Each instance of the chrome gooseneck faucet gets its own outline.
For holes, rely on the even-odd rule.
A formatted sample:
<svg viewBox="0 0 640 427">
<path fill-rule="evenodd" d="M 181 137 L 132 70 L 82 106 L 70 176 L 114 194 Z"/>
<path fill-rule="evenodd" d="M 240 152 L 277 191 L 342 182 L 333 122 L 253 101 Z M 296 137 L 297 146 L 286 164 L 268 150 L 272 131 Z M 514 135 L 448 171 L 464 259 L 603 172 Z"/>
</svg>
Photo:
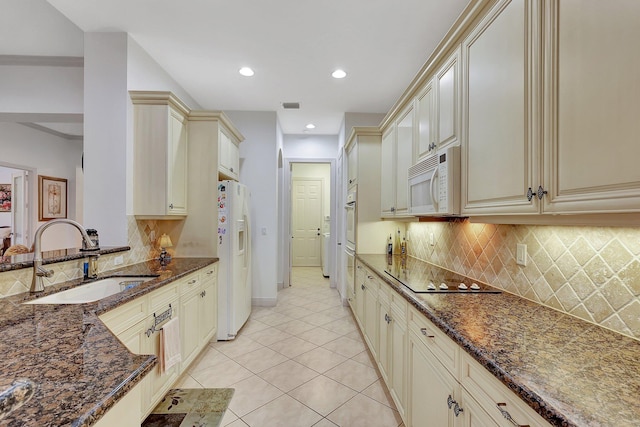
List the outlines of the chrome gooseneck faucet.
<svg viewBox="0 0 640 427">
<path fill-rule="evenodd" d="M 42 292 L 44 289 L 43 277 L 51 277 L 53 274 L 53 270 L 48 270 L 42 267 L 41 236 L 46 229 L 55 224 L 69 224 L 75 227 L 81 234 L 83 239 L 86 244 L 87 248 L 92 248 L 95 246 L 82 225 L 75 221 L 67 219 L 55 219 L 49 221 L 38 228 L 35 233 L 34 240 L 33 276 L 30 291 L 32 293 Z"/>
</svg>

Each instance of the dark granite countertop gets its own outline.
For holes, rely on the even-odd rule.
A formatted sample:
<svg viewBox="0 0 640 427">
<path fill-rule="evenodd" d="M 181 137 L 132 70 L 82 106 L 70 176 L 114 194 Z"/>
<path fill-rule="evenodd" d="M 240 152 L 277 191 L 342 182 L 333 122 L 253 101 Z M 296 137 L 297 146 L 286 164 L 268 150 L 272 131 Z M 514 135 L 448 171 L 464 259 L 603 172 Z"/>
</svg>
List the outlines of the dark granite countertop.
<svg viewBox="0 0 640 427">
<path fill-rule="evenodd" d="M 0 426 L 88 426 L 93 424 L 152 369 L 157 362 L 154 355 L 133 355 L 101 322 L 98 315 L 163 286 L 178 278 L 216 262 L 218 258 L 174 258 L 163 271 L 155 260 L 105 272 L 99 278 L 118 276 L 141 276 L 152 275 L 157 277 L 136 287 L 93 303 L 68 305 L 23 305 L 25 301 L 35 299 L 28 292 L 0 299 L 0 330 L 2 334 L 0 353 L 2 364 L 0 371 L 0 392 L 9 389 L 16 379 L 27 379 L 36 385 L 33 397 L 25 404 L 0 417 Z M 42 296 L 81 284 L 83 280 L 79 279 L 47 287 Z"/>
<path fill-rule="evenodd" d="M 371 269 L 479 362 L 554 426 L 640 426 L 640 342 L 612 331 L 508 293 L 492 294 L 416 294 L 383 272 L 387 265 L 387 255 L 357 255 L 358 259 Z M 419 269 L 429 264 L 413 258 L 407 258 L 407 268 Z M 394 255 L 392 263 L 400 263 L 400 258 Z"/>
<path fill-rule="evenodd" d="M 130 246 L 114 247 L 103 247 L 97 250 L 85 251 L 78 248 L 71 248 L 48 251 L 43 251 L 42 256 L 43 264 L 57 263 L 76 259 L 80 259 L 95 254 L 111 254 L 130 250 Z M 33 262 L 34 252 L 20 254 L 9 256 L 0 256 L 0 272 L 9 271 L 33 267 Z"/>
</svg>

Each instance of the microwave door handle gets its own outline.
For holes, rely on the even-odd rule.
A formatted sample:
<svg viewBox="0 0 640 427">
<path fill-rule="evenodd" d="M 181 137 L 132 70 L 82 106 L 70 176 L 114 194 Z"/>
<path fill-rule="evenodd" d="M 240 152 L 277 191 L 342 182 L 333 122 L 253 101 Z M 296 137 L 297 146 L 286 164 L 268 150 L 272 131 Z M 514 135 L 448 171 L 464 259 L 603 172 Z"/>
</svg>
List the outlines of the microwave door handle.
<svg viewBox="0 0 640 427">
<path fill-rule="evenodd" d="M 438 210 L 438 199 L 436 198 L 435 189 L 436 178 L 438 174 L 438 167 L 436 167 L 432 175 L 430 185 L 430 191 L 434 208 L 434 211 L 437 212 Z"/>
</svg>

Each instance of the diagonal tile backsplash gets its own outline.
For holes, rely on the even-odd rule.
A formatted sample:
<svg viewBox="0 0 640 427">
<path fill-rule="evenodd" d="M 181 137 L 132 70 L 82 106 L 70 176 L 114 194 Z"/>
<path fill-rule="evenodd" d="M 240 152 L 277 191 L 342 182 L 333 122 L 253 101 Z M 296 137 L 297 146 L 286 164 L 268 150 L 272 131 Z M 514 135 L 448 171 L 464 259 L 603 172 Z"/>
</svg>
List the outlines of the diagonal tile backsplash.
<svg viewBox="0 0 640 427">
<path fill-rule="evenodd" d="M 408 254 L 487 283 L 512 293 L 581 318 L 640 340 L 640 229 L 632 228 L 476 224 L 464 219 L 447 222 L 409 223 L 407 227 Z M 527 267 L 516 265 L 516 246 L 519 242 L 526 244 L 528 252 Z M 434 245 L 429 245 L 432 233 Z"/>
</svg>

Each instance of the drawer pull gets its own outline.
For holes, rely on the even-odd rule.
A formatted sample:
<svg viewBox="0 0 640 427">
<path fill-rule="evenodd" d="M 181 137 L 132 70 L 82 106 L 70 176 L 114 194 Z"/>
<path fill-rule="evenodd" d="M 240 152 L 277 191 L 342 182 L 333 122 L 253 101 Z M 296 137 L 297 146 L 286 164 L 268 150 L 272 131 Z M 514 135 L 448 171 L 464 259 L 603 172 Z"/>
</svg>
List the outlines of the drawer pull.
<svg viewBox="0 0 640 427">
<path fill-rule="evenodd" d="M 427 333 L 427 329 L 425 328 L 421 328 L 420 330 L 423 335 L 429 338 L 435 338 L 435 335 L 428 335 Z"/>
<path fill-rule="evenodd" d="M 506 407 L 507 403 L 497 403 L 496 407 L 500 412 L 504 418 L 515 426 L 518 427 L 529 427 L 529 425 L 522 425 L 517 423 L 512 417 L 509 413 L 509 412 L 502 408 L 504 407 L 502 406 Z"/>
<path fill-rule="evenodd" d="M 210 275 L 214 273 L 214 270 L 211 270 L 209 271 L 205 274 Z"/>
<path fill-rule="evenodd" d="M 373 276 L 368 275 L 367 277 L 369 280 L 373 280 Z"/>
<path fill-rule="evenodd" d="M 361 284 L 361 288 L 364 292 L 365 288 L 364 284 Z"/>
<path fill-rule="evenodd" d="M 197 282 L 195 281 L 197 280 L 193 279 L 189 281 L 188 284 L 193 284 Z"/>
</svg>

